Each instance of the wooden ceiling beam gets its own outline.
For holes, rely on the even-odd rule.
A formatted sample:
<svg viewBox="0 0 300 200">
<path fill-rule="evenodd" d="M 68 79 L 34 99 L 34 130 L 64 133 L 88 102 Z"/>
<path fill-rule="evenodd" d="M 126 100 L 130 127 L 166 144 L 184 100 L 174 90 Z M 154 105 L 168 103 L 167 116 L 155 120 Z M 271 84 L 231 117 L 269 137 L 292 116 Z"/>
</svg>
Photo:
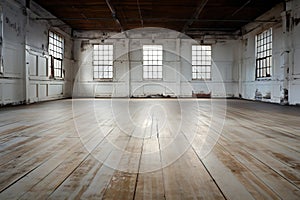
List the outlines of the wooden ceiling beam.
<svg viewBox="0 0 300 200">
<path fill-rule="evenodd" d="M 115 21 L 120 27 L 121 33 L 122 31 L 123 33 L 124 29 L 119 19 L 118 19 L 116 11 L 113 5 L 110 0 L 106 0 L 107 5 L 109 8 L 112 14 L 112 16 Z"/>
<path fill-rule="evenodd" d="M 200 4 L 198 6 L 191 19 L 187 21 L 183 27 L 181 32 L 184 33 L 185 33 L 188 27 L 193 24 L 193 22 L 197 19 L 204 8 L 208 1 L 209 0 L 202 0 Z"/>
</svg>

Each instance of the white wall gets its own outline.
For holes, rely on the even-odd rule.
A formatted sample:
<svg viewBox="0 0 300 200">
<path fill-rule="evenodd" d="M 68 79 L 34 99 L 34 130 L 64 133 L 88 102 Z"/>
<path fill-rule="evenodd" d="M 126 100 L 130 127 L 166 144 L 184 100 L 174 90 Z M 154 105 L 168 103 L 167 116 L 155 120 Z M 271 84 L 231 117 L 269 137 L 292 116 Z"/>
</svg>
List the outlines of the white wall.
<svg viewBox="0 0 300 200">
<path fill-rule="evenodd" d="M 240 76 L 238 87 L 239 94 L 246 99 L 255 99 L 255 92 L 259 91 L 263 97 L 270 93 L 271 95 L 271 99 L 262 98 L 262 101 L 281 103 L 283 99 L 284 94 L 283 90 L 285 86 L 284 80 L 285 80 L 284 70 L 288 71 L 287 77 L 288 103 L 293 105 L 300 103 L 300 80 L 299 82 L 300 74 L 300 64 L 299 60 L 300 52 L 300 29 L 299 24 L 294 24 L 291 19 L 291 24 L 288 31 L 286 30 L 283 16 L 285 12 L 285 8 L 284 4 L 280 4 L 258 18 L 260 20 L 278 20 L 278 22 L 272 23 L 252 23 L 245 26 L 243 31 L 248 32 L 242 36 L 241 41 L 236 41 L 235 59 L 234 68 L 234 74 L 239 74 Z M 273 32 L 272 43 L 273 41 L 272 58 L 273 62 L 272 69 L 272 77 L 263 79 L 255 80 L 255 36 L 268 28 L 272 28 Z M 296 0 L 287 2 L 286 11 L 291 14 L 291 18 L 295 19 L 300 17 L 300 11 L 299 0 Z"/>
<path fill-rule="evenodd" d="M 177 32 L 164 29 L 149 29 L 130 31 L 126 35 L 114 33 L 103 33 L 99 31 L 75 31 L 71 38 L 69 28 L 58 28 L 63 22 L 57 21 L 35 20 L 39 17 L 55 17 L 31 1 L 30 9 L 25 8 L 25 0 L 0 0 L 0 35 L 2 39 L 0 43 L 0 101 L 0 105 L 27 103 L 73 96 L 86 97 L 115 97 L 144 96 L 158 94 L 185 97 L 192 97 L 192 92 L 201 93 L 207 93 L 211 92 L 213 97 L 241 97 L 247 99 L 255 99 L 255 91 L 261 92 L 263 97 L 271 93 L 271 99 L 261 99 L 265 101 L 280 103 L 284 96 L 284 88 L 288 89 L 288 104 L 300 104 L 300 22 L 300 0 L 287 1 L 286 6 L 280 4 L 258 18 L 260 20 L 278 20 L 274 23 L 251 23 L 242 28 L 244 34 L 238 40 L 205 39 L 203 43 L 212 45 L 213 64 L 212 69 L 212 80 L 204 81 L 191 80 L 191 46 L 197 42 L 182 36 Z M 273 62 L 271 79 L 255 80 L 255 35 L 271 27 L 273 31 Z M 102 82 L 93 80 L 92 52 L 92 44 L 114 44 L 114 76 L 113 81 Z M 48 30 L 56 31 L 65 37 L 65 56 L 63 66 L 66 75 L 63 80 L 54 80 L 48 78 Z M 158 44 L 163 45 L 164 55 L 163 79 L 159 81 L 147 81 L 142 79 L 142 48 L 143 44 Z M 289 16 L 290 25 L 287 30 L 285 23 L 285 16 Z"/>
<path fill-rule="evenodd" d="M 182 68 L 181 69 L 182 73 L 186 78 L 193 88 L 194 92 L 202 92 L 207 93 L 212 92 L 212 97 L 232 97 L 237 95 L 237 83 L 234 79 L 232 68 L 234 61 L 234 57 L 233 50 L 235 47 L 235 42 L 231 40 L 223 41 L 207 41 L 207 43 L 212 43 L 212 57 L 213 61 L 212 66 L 212 80 L 204 82 L 197 80 L 192 80 L 191 73 L 192 75 L 191 56 L 192 54 L 191 45 L 196 43 L 192 40 L 187 40 L 189 41 L 182 40 L 181 53 L 186 60 L 182 60 L 181 64 Z M 191 96 L 191 91 L 185 88 L 182 88 L 181 93 L 184 95 Z"/>
<path fill-rule="evenodd" d="M 227 50 L 234 48 L 234 43 L 230 41 L 224 43 L 220 43 L 213 41 L 212 48 L 213 59 L 214 61 L 212 69 L 212 80 L 206 81 L 202 81 L 192 80 L 191 61 L 191 53 L 192 45 L 197 43 L 195 40 L 182 38 L 178 32 L 165 29 L 155 29 L 141 29 L 127 32 L 127 37 L 123 34 L 115 34 L 105 38 L 103 42 L 101 32 L 75 32 L 74 52 L 75 58 L 78 64 L 78 71 L 75 72 L 76 79 L 74 96 L 105 97 L 105 96 L 124 97 L 132 96 L 139 97 L 158 94 L 185 97 L 191 97 L 193 92 L 200 92 L 207 93 L 211 92 L 213 96 L 223 97 L 236 95 L 237 91 L 236 83 L 233 79 L 232 75 L 233 53 Z M 113 81 L 107 82 L 93 80 L 92 53 L 92 44 L 114 44 L 114 76 Z M 153 81 L 147 80 L 143 80 L 142 71 L 142 47 L 147 44 L 157 44 L 163 46 L 163 79 Z M 100 39 L 87 39 L 96 37 Z"/>
<path fill-rule="evenodd" d="M 8 3 L 2 1 L 1 6 L 2 10 L 1 15 L 1 26 L 2 46 L 1 53 L 2 51 L 1 64 L 1 71 L 2 75 L 0 77 L 0 104 L 4 104 L 16 102 L 17 103 L 21 103 L 25 101 L 25 83 L 24 79 L 25 69 L 25 50 L 24 46 L 25 40 L 25 29 L 26 19 L 23 13 L 22 6 L 16 3 L 12 2 Z"/>
<path fill-rule="evenodd" d="M 71 59 L 72 55 L 73 43 L 69 34 L 62 30 L 54 27 L 48 21 L 42 20 L 36 20 L 36 18 L 43 17 L 54 17 L 32 1 L 29 9 L 25 7 L 25 1 L 3 0 L 0 1 L 2 22 L 1 25 L 2 49 L 2 72 L 0 76 L 0 105 L 27 103 L 53 99 L 57 99 L 71 96 L 72 86 L 72 74 L 73 62 Z M 48 30 L 53 30 L 63 35 L 65 39 L 65 56 L 63 66 L 66 76 L 63 80 L 59 80 L 49 79 L 48 66 Z"/>
<path fill-rule="evenodd" d="M 250 24 L 244 27 L 244 31 L 248 32 L 242 37 L 240 41 L 237 41 L 237 45 L 238 47 L 235 54 L 236 58 L 235 69 L 240 76 L 239 89 L 239 93 L 242 98 L 249 99 L 255 99 L 255 95 L 256 91 L 263 95 L 262 101 L 280 102 L 280 97 L 282 81 L 280 75 L 280 55 L 282 51 L 282 33 L 281 12 L 283 11 L 283 7 L 284 6 L 280 5 L 265 14 L 258 19 L 267 20 L 276 19 L 280 21 L 277 23 L 272 23 Z M 256 65 L 256 61 L 255 36 L 265 30 L 270 29 L 268 28 L 272 28 L 273 33 L 272 38 L 273 45 L 272 50 L 272 59 L 273 61 L 271 78 L 266 78 L 256 79 L 255 75 Z M 271 99 L 264 98 L 271 93 Z M 249 32 L 247 31 L 252 29 L 254 29 Z"/>
<path fill-rule="evenodd" d="M 295 20 L 294 21 L 291 26 L 290 41 L 290 69 L 289 80 L 290 78 L 289 85 L 289 103 L 292 104 L 300 104 L 300 0 L 295 0 L 290 3 L 289 8 L 291 13 L 291 17 Z M 297 23 L 296 21 L 295 19 L 297 19 Z"/>
</svg>

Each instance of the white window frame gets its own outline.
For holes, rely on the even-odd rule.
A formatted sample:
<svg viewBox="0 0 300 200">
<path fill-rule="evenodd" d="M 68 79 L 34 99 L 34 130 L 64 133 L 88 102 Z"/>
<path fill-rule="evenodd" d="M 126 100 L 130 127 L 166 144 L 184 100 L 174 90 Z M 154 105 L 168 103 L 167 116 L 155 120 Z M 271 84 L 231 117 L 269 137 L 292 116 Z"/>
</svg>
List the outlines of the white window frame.
<svg viewBox="0 0 300 200">
<path fill-rule="evenodd" d="M 112 80 L 114 76 L 113 61 L 113 50 L 114 48 L 112 44 L 94 44 L 93 47 L 93 79 L 96 80 Z"/>
<path fill-rule="evenodd" d="M 268 79 L 272 77 L 272 49 L 273 41 L 272 37 L 273 33 L 272 32 L 272 28 L 269 28 L 269 29 L 262 32 L 256 35 L 255 40 L 255 45 L 256 49 L 255 53 L 256 55 L 256 59 L 255 76 L 256 80 L 263 79 L 267 78 Z"/>
<path fill-rule="evenodd" d="M 63 78 L 64 74 L 63 73 L 63 69 L 64 49 L 64 37 L 59 34 L 53 31 L 49 30 L 48 41 L 48 50 L 50 58 L 49 59 L 49 73 L 51 78 Z"/>
<path fill-rule="evenodd" d="M 162 80 L 163 78 L 163 46 L 161 45 L 143 45 L 143 79 L 146 80 Z"/>
<path fill-rule="evenodd" d="M 212 68 L 212 50 L 211 45 L 192 45 L 192 80 L 211 80 Z"/>
</svg>

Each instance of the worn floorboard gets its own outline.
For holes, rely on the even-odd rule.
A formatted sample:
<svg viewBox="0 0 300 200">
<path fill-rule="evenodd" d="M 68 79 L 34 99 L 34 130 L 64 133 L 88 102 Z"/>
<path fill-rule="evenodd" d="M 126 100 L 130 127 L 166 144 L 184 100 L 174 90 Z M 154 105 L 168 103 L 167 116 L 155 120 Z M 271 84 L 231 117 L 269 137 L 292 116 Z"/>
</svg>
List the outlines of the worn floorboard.
<svg viewBox="0 0 300 200">
<path fill-rule="evenodd" d="M 48 102 L 23 106 L 0 108 L 0 199 L 200 199 L 300 199 L 300 108 L 240 100 L 178 99 L 75 99 Z"/>
</svg>

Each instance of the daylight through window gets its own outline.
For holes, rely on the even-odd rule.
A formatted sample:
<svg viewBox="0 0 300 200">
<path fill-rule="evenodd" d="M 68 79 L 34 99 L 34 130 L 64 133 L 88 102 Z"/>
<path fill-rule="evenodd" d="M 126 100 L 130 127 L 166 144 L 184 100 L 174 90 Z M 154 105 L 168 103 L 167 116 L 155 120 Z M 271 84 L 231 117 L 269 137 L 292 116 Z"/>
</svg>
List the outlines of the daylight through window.
<svg viewBox="0 0 300 200">
<path fill-rule="evenodd" d="M 192 48 L 192 79 L 197 80 L 195 79 L 204 80 L 210 80 L 211 78 L 211 65 L 212 61 L 211 54 L 211 46 L 207 45 L 193 45 Z"/>
<path fill-rule="evenodd" d="M 94 66 L 93 75 L 94 79 L 112 79 L 113 77 L 113 45 L 94 45 L 93 48 L 93 68 Z"/>
<path fill-rule="evenodd" d="M 143 78 L 146 79 L 162 79 L 162 75 L 163 57 L 163 49 L 162 45 L 144 45 L 143 48 Z"/>
<path fill-rule="evenodd" d="M 51 69 L 50 67 L 50 75 L 56 77 L 61 78 L 63 77 L 62 68 L 63 59 L 64 53 L 64 38 L 59 35 L 51 31 L 49 31 L 49 53 L 50 57 L 49 62 L 50 63 L 49 66 L 53 68 Z"/>
<path fill-rule="evenodd" d="M 272 57 L 272 29 L 269 29 L 256 36 L 256 78 L 271 77 Z"/>
</svg>

